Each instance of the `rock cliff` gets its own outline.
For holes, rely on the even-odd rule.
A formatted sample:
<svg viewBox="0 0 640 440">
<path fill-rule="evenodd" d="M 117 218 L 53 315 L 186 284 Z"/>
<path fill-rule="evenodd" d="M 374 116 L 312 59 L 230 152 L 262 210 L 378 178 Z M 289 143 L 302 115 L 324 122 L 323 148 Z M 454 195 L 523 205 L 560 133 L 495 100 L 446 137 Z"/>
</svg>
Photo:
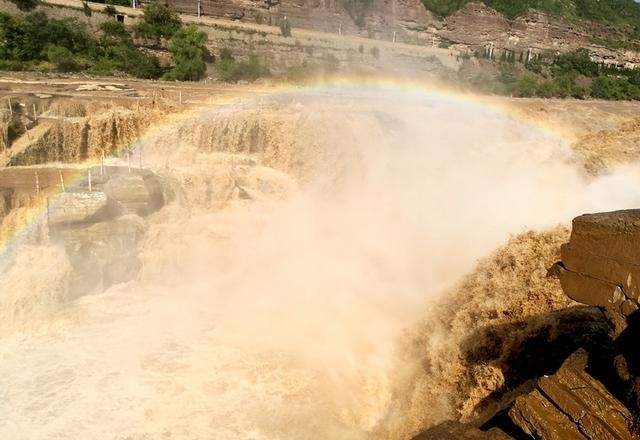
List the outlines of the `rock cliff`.
<svg viewBox="0 0 640 440">
<path fill-rule="evenodd" d="M 573 220 L 573 227 L 570 241 L 561 248 L 562 261 L 557 267 L 563 289 L 568 296 L 579 302 L 603 308 L 614 325 L 616 337 L 627 327 L 626 318 L 638 310 L 638 300 L 640 296 L 640 247 L 640 209 L 605 213 L 584 215 Z"/>
<path fill-rule="evenodd" d="M 561 261 L 552 266 L 547 277 L 558 277 L 565 295 L 577 302 L 593 307 L 587 314 L 602 312 L 607 320 L 601 322 L 596 319 L 587 325 L 586 314 L 579 317 L 574 306 L 565 310 L 574 317 L 561 319 L 561 313 L 556 316 L 554 333 L 564 333 L 566 341 L 583 339 L 578 345 L 583 347 L 570 355 L 564 354 L 564 361 L 554 373 L 531 375 L 531 380 L 520 383 L 500 407 L 494 407 L 492 417 L 479 420 L 475 426 L 449 422 L 434 427 L 417 436 L 413 440 L 508 438 L 532 438 L 546 440 L 594 440 L 598 439 L 629 440 L 638 438 L 638 420 L 640 396 L 640 359 L 637 348 L 640 324 L 638 275 L 640 277 L 640 209 L 583 215 L 574 219 L 569 242 L 561 246 Z M 530 340 L 519 345 L 529 369 L 537 362 L 552 364 L 551 358 L 558 356 L 557 346 L 546 341 L 537 354 Z M 603 324 L 609 336 L 594 334 L 584 340 L 584 331 Z M 575 326 L 580 320 L 584 325 L 580 331 Z M 478 332 L 496 332 L 485 327 Z M 487 350 L 481 346 L 474 349 L 479 352 Z M 509 365 L 516 367 L 513 356 Z"/>
<path fill-rule="evenodd" d="M 620 31 L 611 27 L 589 22 L 569 22 L 532 9 L 524 15 L 512 20 L 481 2 L 468 3 L 449 17 L 443 18 L 435 16 L 418 0 L 374 0 L 361 19 L 355 18 L 344 6 L 343 2 L 336 0 L 225 0 L 221 2 L 202 0 L 199 4 L 202 15 L 263 24 L 279 25 L 285 17 L 294 28 L 312 29 L 324 32 L 425 45 L 456 45 L 466 52 L 482 51 L 487 45 L 493 45 L 494 56 L 500 56 L 505 51 L 526 53 L 530 48 L 533 54 L 549 50 L 563 52 L 587 46 L 596 59 L 635 64 L 640 60 L 640 55 L 634 51 L 610 49 L 595 43 L 595 39 L 608 40 Z M 181 0 L 169 0 L 169 4 L 179 11 L 188 14 L 198 14 L 198 3 Z M 617 39 L 625 39 L 621 34 Z"/>
</svg>

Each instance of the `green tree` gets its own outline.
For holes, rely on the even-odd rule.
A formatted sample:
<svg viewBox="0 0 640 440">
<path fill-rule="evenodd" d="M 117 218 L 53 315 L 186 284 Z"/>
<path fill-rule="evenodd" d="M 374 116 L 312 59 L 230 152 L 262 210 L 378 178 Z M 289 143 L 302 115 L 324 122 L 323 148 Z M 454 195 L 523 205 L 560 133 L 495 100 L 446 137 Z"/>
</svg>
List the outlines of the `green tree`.
<svg viewBox="0 0 640 440">
<path fill-rule="evenodd" d="M 569 73 L 576 72 L 588 77 L 596 77 L 599 73 L 599 65 L 591 60 L 587 49 L 577 49 L 579 50 L 560 55 L 554 61 L 552 69 L 555 75 L 561 75 Z"/>
<path fill-rule="evenodd" d="M 181 22 L 177 14 L 166 5 L 157 0 L 155 0 L 145 7 L 142 19 L 136 27 L 136 31 L 139 36 L 156 40 L 158 43 L 162 38 L 169 39 L 181 28 Z"/>
<path fill-rule="evenodd" d="M 242 62 L 238 64 L 237 71 L 237 75 L 238 79 L 242 79 L 252 81 L 254 81 L 259 78 L 269 76 L 270 72 L 268 68 L 263 64 L 260 61 L 256 54 L 250 54 L 248 62 Z"/>
<path fill-rule="evenodd" d="M 18 20 L 8 14 L 0 13 L 0 59 L 5 60 L 13 60 L 18 59 L 22 49 L 22 40 L 24 36 L 23 30 Z"/>
<path fill-rule="evenodd" d="M 227 48 L 223 48 L 220 52 L 218 59 L 215 64 L 216 71 L 218 75 L 219 79 L 229 82 L 230 81 L 236 81 L 238 73 L 238 67 L 234 57 L 233 56 L 231 50 Z"/>
<path fill-rule="evenodd" d="M 131 36 L 122 23 L 114 21 L 107 21 L 100 24 L 101 35 L 99 41 L 101 52 L 95 63 L 93 70 L 99 73 L 106 74 L 112 74 L 118 71 L 127 73 L 136 77 L 151 79 L 161 77 L 162 70 L 156 57 L 146 53 L 135 47 Z"/>
<path fill-rule="evenodd" d="M 624 99 L 626 94 L 625 91 L 625 86 L 623 82 L 628 84 L 625 78 L 624 80 L 617 78 L 603 75 L 594 79 L 591 88 L 591 96 L 595 98 L 611 100 L 617 100 Z"/>
<path fill-rule="evenodd" d="M 519 77 L 517 81 L 513 84 L 510 90 L 510 93 L 518 97 L 532 97 L 536 95 L 537 91 L 538 83 L 536 79 L 533 75 L 527 74 L 525 73 Z"/>
<path fill-rule="evenodd" d="M 207 52 L 205 45 L 207 41 L 207 34 L 201 31 L 194 24 L 177 31 L 171 40 L 169 50 L 172 56 L 174 63 L 174 67 L 165 75 L 166 79 L 196 81 L 202 78 L 206 70 L 205 59 Z"/>
<path fill-rule="evenodd" d="M 66 48 L 60 46 L 52 45 L 47 48 L 47 56 L 49 61 L 55 65 L 57 70 L 61 72 L 71 72 L 80 70 L 80 66 L 74 58 L 73 54 Z"/>
</svg>

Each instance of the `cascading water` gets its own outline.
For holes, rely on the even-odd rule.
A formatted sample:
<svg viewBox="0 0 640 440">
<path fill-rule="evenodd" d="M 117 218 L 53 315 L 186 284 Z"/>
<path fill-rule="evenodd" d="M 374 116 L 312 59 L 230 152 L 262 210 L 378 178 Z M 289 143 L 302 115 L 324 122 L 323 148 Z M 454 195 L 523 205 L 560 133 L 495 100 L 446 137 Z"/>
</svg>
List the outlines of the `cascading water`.
<svg viewBox="0 0 640 440">
<path fill-rule="evenodd" d="M 563 141 L 501 114 L 477 106 L 423 94 L 331 89 L 326 93 L 293 93 L 251 103 L 205 111 L 176 125 L 166 127 L 139 142 L 146 164 L 176 183 L 176 200 L 149 218 L 145 242 L 140 254 L 143 264 L 138 280 L 112 287 L 103 294 L 82 297 L 61 308 L 46 307 L 0 336 L 0 438 L 20 440 L 87 438 L 112 439 L 345 439 L 390 438 L 383 434 L 401 379 L 397 342 L 403 330 L 415 324 L 479 259 L 522 230 L 552 227 L 584 211 L 610 209 L 638 204 L 640 192 L 631 169 L 593 181 L 582 175 L 580 161 Z M 10 295 L 20 294 L 22 303 L 43 301 L 34 291 L 50 288 L 23 283 L 26 276 L 54 286 L 69 267 L 63 256 L 39 254 L 36 258 L 19 258 L 0 284 L 0 307 L 16 307 Z M 422 426 L 401 422 L 418 412 L 432 414 L 420 419 L 423 426 L 456 415 L 456 408 L 444 397 L 394 414 L 393 438 L 407 438 Z M 444 346 L 461 342 L 454 339 L 440 342 Z"/>
</svg>

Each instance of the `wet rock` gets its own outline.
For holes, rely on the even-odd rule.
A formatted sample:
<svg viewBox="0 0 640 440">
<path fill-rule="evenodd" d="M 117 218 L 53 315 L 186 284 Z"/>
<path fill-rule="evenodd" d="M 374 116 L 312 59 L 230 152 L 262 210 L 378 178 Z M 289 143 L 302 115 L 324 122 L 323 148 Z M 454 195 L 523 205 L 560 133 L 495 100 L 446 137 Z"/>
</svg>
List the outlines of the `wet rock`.
<svg viewBox="0 0 640 440">
<path fill-rule="evenodd" d="M 589 214 L 574 218 L 570 240 L 571 247 L 586 254 L 609 258 L 619 262 L 636 264 L 640 263 L 640 214 L 640 209 L 603 213 Z"/>
<path fill-rule="evenodd" d="M 566 295 L 579 302 L 603 308 L 614 328 L 614 336 L 618 336 L 627 326 L 626 318 L 639 309 L 640 289 L 640 209 L 583 215 L 574 219 L 570 241 L 561 248 L 562 261 L 555 270 L 560 279 L 562 287 Z"/>
<path fill-rule="evenodd" d="M 162 185 L 158 178 L 152 174 L 134 173 L 120 175 L 109 179 L 104 186 L 104 191 L 107 196 L 119 204 L 122 208 L 124 212 L 133 213 L 140 215 L 145 216 L 159 209 L 164 203 L 164 199 Z"/>
<path fill-rule="evenodd" d="M 89 225 L 78 225 L 56 230 L 52 236 L 54 240 L 64 245 L 74 270 L 74 276 L 70 284 L 70 290 L 75 297 L 102 290 L 114 284 L 129 281 L 135 278 L 141 266 L 138 257 L 139 245 L 144 235 L 145 229 L 144 221 L 136 216 L 125 216 L 115 220 L 96 223 Z"/>
<path fill-rule="evenodd" d="M 640 296 L 640 262 L 626 261 L 622 258 L 615 257 L 615 258 L 603 256 L 595 253 L 598 249 L 591 249 L 579 241 L 575 241 L 570 244 L 566 244 L 561 247 L 561 257 L 564 267 L 571 271 L 588 275 L 622 287 L 628 297 L 637 300 Z"/>
<path fill-rule="evenodd" d="M 81 179 L 72 189 L 53 198 L 48 205 L 48 222 L 51 239 L 64 246 L 74 269 L 70 285 L 72 295 L 77 296 L 100 291 L 114 284 L 129 281 L 135 278 L 141 266 L 138 256 L 138 249 L 146 229 L 144 217 L 163 207 L 166 192 L 162 180 L 151 171 L 121 167 L 95 167 L 82 172 Z"/>
<path fill-rule="evenodd" d="M 515 403 L 508 413 L 512 421 L 527 434 L 535 438 L 546 440 L 564 439 L 562 440 L 631 440 L 633 436 L 629 430 L 632 416 L 628 409 L 608 391 L 604 386 L 585 371 L 587 364 L 587 353 L 583 350 L 579 350 L 567 360 L 554 375 L 543 377 L 537 381 L 536 388 L 528 394 L 517 398 Z"/>
<path fill-rule="evenodd" d="M 621 304 L 620 310 L 622 314 L 626 317 L 630 316 L 632 314 L 638 310 L 639 308 L 638 304 L 635 301 L 627 300 Z"/>
<path fill-rule="evenodd" d="M 89 223 L 103 221 L 117 216 L 118 210 L 114 204 L 109 202 L 106 194 L 101 192 L 66 192 L 59 195 L 48 207 L 48 218 L 49 226 L 54 228 L 59 226 L 68 225 L 76 223 Z"/>
<path fill-rule="evenodd" d="M 473 426 L 452 421 L 449 421 L 433 427 L 413 438 L 412 440 L 509 440 L 512 438 L 497 428 L 493 428 L 487 431 L 482 431 Z"/>
<path fill-rule="evenodd" d="M 625 296 L 622 290 L 619 286 L 600 279 L 579 273 L 566 270 L 559 270 L 559 277 L 563 291 L 572 299 L 581 303 L 606 308 L 619 309 L 620 305 L 625 301 Z"/>
</svg>

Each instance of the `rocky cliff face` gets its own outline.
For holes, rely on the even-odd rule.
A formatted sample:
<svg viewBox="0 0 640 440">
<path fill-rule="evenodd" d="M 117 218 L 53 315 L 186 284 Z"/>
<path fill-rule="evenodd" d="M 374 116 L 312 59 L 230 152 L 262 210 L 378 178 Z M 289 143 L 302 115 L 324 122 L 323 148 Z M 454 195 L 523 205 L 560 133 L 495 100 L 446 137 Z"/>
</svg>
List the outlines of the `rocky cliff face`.
<svg viewBox="0 0 640 440">
<path fill-rule="evenodd" d="M 357 23 L 339 0 L 226 0 L 222 2 L 202 0 L 200 12 L 204 15 L 264 24 L 280 25 L 285 16 L 294 28 L 312 29 L 335 34 L 352 35 L 390 41 L 394 40 L 415 44 L 454 44 L 464 51 L 482 50 L 486 45 L 493 44 L 495 56 L 500 56 L 504 50 L 522 53 L 531 48 L 534 54 L 547 50 L 567 51 L 587 46 L 598 60 L 613 59 L 619 62 L 635 63 L 640 57 L 636 52 L 609 49 L 593 43 L 591 38 L 609 39 L 616 30 L 592 23 L 570 23 L 534 10 L 511 21 L 483 3 L 468 3 L 455 13 L 445 19 L 434 16 L 419 0 L 375 0 L 364 16 L 362 22 Z M 197 3 L 183 0 L 170 0 L 170 4 L 179 11 L 197 15 Z"/>
<path fill-rule="evenodd" d="M 549 272 L 549 276 L 558 276 L 565 294 L 577 302 L 600 309 L 606 317 L 609 338 L 591 337 L 588 350 L 580 349 L 567 358 L 555 373 L 539 376 L 515 392 L 516 396 L 481 429 L 450 422 L 435 427 L 414 438 L 413 440 L 507 438 L 517 438 L 594 440 L 598 439 L 627 440 L 638 438 L 638 420 L 640 396 L 640 359 L 637 348 L 637 340 L 640 335 L 639 288 L 638 283 L 640 256 L 638 245 L 640 241 L 640 209 L 584 215 L 574 219 L 570 240 L 560 248 L 562 261 L 554 265 Z M 557 329 L 566 333 L 568 340 L 577 340 L 583 333 L 570 330 L 578 322 L 569 320 L 557 324 Z M 523 349 L 529 358 L 528 363 L 536 362 L 530 347 Z M 545 343 L 545 356 L 551 357 L 555 348 Z"/>
<path fill-rule="evenodd" d="M 588 31 L 577 26 L 549 16 L 543 12 L 532 11 L 514 20 L 508 20 L 501 14 L 481 3 L 469 3 L 446 20 L 441 35 L 445 38 L 453 42 L 466 45 L 472 49 L 476 49 L 492 43 L 497 50 L 494 57 L 499 55 L 501 49 L 524 51 L 531 47 L 537 53 L 546 50 L 566 51 L 590 45 Z"/>
<path fill-rule="evenodd" d="M 640 308 L 638 302 L 640 295 L 640 250 L 638 246 L 640 239 L 640 209 L 607 213 L 585 215 L 574 219 L 570 242 L 562 246 L 561 252 L 562 262 L 557 265 L 563 289 L 568 296 L 579 302 L 603 308 L 614 325 L 615 337 L 619 336 L 627 327 L 627 318 L 633 314 Z"/>
</svg>

